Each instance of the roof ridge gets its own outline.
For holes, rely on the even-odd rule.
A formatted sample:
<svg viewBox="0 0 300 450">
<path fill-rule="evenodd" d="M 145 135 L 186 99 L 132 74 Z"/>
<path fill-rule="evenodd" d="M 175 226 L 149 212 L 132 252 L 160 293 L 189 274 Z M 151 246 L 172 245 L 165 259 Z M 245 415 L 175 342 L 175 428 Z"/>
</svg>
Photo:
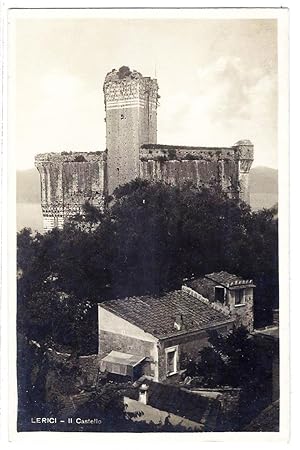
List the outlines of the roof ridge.
<svg viewBox="0 0 300 450">
<path fill-rule="evenodd" d="M 212 309 L 222 314 L 226 317 L 230 316 L 230 312 L 227 313 L 223 308 L 216 303 L 216 304 L 211 302 L 201 294 L 196 291 L 192 288 L 188 286 L 183 285 L 182 288 L 183 291 L 190 295 L 199 300 L 204 304 L 208 306 Z"/>
<path fill-rule="evenodd" d="M 157 338 L 162 339 L 180 334 L 185 334 L 194 333 L 206 329 L 210 327 L 214 327 L 231 320 L 228 314 L 212 304 L 202 296 L 186 286 L 181 287 L 183 288 L 174 291 L 170 291 L 160 296 L 154 296 L 129 297 L 126 299 L 117 299 L 99 304 L 99 306 L 113 314 Z M 178 331 L 174 326 L 174 321 L 178 313 L 183 315 L 184 329 Z"/>
</svg>

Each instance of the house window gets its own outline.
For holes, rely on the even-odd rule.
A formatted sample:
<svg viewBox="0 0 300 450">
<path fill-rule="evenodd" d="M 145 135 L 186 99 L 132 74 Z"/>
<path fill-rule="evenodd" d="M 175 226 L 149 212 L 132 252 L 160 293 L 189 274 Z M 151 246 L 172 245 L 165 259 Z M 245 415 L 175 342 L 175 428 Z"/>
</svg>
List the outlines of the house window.
<svg viewBox="0 0 300 450">
<path fill-rule="evenodd" d="M 178 347 L 176 346 L 174 347 L 168 348 L 165 350 L 166 354 L 166 366 L 167 376 L 174 374 L 177 372 L 177 363 Z"/>
<path fill-rule="evenodd" d="M 235 305 L 239 305 L 244 303 L 244 291 L 246 290 L 242 289 L 237 289 L 239 290 L 235 290 Z"/>
<path fill-rule="evenodd" d="M 217 302 L 224 303 L 225 295 L 225 289 L 222 287 L 215 287 L 215 302 Z"/>
</svg>

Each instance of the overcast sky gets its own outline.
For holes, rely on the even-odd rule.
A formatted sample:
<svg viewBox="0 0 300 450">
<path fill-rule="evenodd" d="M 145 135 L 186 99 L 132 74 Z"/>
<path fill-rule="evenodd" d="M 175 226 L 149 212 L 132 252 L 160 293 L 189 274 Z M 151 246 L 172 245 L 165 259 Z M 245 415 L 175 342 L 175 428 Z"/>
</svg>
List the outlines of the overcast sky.
<svg viewBox="0 0 300 450">
<path fill-rule="evenodd" d="M 158 20 L 77 19 L 71 18 L 59 20 L 17 19 L 16 24 L 16 107 L 17 117 L 15 133 L 16 141 L 17 169 L 27 169 L 34 166 L 34 154 L 53 151 L 93 151 L 105 149 L 105 135 L 103 85 L 106 72 L 126 64 L 146 76 L 157 76 L 161 98 L 158 113 L 158 143 L 203 146 L 230 146 L 240 139 L 250 139 L 255 145 L 255 164 L 277 168 L 277 32 L 275 20 Z"/>
</svg>

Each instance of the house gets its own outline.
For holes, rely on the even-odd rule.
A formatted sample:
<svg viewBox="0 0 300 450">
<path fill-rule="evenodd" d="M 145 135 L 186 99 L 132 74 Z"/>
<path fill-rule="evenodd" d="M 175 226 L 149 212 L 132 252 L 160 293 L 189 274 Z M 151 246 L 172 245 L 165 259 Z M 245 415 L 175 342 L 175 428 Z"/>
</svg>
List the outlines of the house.
<svg viewBox="0 0 300 450">
<path fill-rule="evenodd" d="M 221 402 L 216 398 L 204 396 L 198 393 L 192 392 L 184 388 L 152 381 L 146 377 L 143 377 L 135 383 L 134 388 L 129 391 L 124 397 L 124 404 L 127 417 L 136 422 L 141 422 L 154 425 L 156 429 L 160 427 L 165 432 L 169 425 L 180 431 L 215 431 L 221 414 Z"/>
<path fill-rule="evenodd" d="M 222 272 L 216 274 L 211 274 L 182 286 L 181 290 L 170 292 L 158 297 L 152 296 L 132 297 L 107 301 L 98 305 L 98 319 L 100 370 L 115 374 L 126 376 L 132 379 L 136 379 L 143 375 L 151 376 L 155 381 L 161 381 L 177 375 L 182 368 L 182 359 L 187 356 L 192 358 L 198 356 L 199 351 L 208 344 L 208 331 L 214 330 L 220 333 L 226 333 L 235 327 L 246 323 L 251 330 L 253 319 L 253 280 L 243 280 L 239 277 Z"/>
</svg>

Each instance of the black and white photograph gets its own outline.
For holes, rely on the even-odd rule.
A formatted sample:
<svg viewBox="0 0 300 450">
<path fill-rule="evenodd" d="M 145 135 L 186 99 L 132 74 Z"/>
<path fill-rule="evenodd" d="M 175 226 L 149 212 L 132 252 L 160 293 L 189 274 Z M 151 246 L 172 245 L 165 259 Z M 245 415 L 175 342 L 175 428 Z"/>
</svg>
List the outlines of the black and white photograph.
<svg viewBox="0 0 300 450">
<path fill-rule="evenodd" d="M 8 145 L 15 157 L 9 168 L 15 173 L 15 229 L 11 228 L 16 242 L 15 359 L 16 363 L 16 432 L 105 433 L 192 433 L 202 435 L 241 433 L 277 436 L 285 430 L 287 404 L 286 357 L 282 356 L 281 335 L 286 343 L 288 298 L 281 299 L 286 280 L 282 269 L 281 234 L 285 223 L 287 134 L 280 132 L 282 114 L 288 114 L 283 81 L 287 75 L 287 9 L 211 10 L 49 9 L 10 9 L 8 27 L 8 95 L 10 130 Z"/>
</svg>

